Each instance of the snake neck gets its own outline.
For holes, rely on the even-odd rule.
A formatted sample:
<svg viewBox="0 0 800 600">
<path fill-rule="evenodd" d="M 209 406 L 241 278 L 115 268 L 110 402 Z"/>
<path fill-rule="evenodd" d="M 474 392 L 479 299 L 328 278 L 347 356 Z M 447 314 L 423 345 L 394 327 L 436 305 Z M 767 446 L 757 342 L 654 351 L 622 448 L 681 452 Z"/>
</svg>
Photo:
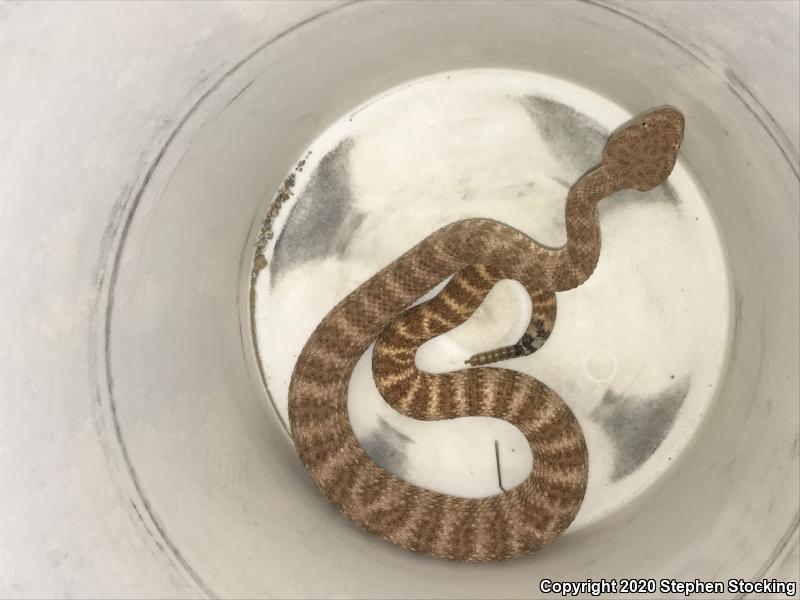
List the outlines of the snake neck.
<svg viewBox="0 0 800 600">
<path fill-rule="evenodd" d="M 601 234 L 597 210 L 598 203 L 604 198 L 625 188 L 623 184 L 601 166 L 582 177 L 571 189 L 567 199 L 565 214 L 567 241 L 561 249 L 555 279 L 555 291 L 562 291 L 574 288 L 583 283 L 593 272 L 598 262 L 601 244 Z"/>
</svg>

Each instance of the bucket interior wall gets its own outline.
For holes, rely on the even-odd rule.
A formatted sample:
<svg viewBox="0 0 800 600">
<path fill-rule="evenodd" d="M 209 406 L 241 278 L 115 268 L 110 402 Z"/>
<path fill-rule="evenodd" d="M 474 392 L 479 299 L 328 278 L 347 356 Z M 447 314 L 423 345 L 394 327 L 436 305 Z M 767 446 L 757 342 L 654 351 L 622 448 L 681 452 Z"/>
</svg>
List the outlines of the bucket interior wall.
<svg viewBox="0 0 800 600">
<path fill-rule="evenodd" d="M 104 157 L 106 139 L 66 131 L 66 139 L 81 139 L 84 168 L 67 176 L 56 148 L 44 161 L 35 186 L 32 168 L 13 156 L 8 164 L 22 175 L 3 186 L 12 193 L 47 192 L 45 197 L 5 215 L 16 232 L 0 242 L 11 279 L 27 282 L 29 293 L 2 291 L 11 309 L 39 314 L 11 325 L 7 338 L 31 346 L 14 357 L 9 344 L 3 350 L 13 398 L 0 442 L 3 472 L 25 492 L 23 500 L 1 490 L 3 535 L 27 551 L 0 560 L 0 591 L 6 594 L 212 595 L 226 597 L 529 597 L 538 593 L 538 581 L 637 577 L 715 580 L 759 578 L 796 569 L 798 504 L 798 166 L 791 111 L 781 127 L 744 81 L 694 40 L 687 14 L 592 3 L 411 3 L 278 4 L 252 8 L 201 8 L 194 18 L 206 47 L 217 53 L 241 30 L 241 59 L 211 70 L 187 96 L 171 98 L 163 111 L 180 115 L 138 145 L 154 149 L 132 159 L 134 176 Z M 357 529 L 324 500 L 308 477 L 270 404 L 256 358 L 250 314 L 251 270 L 258 230 L 275 193 L 311 143 L 331 124 L 370 98 L 413 79 L 446 71 L 474 68 L 518 69 L 557 76 L 592 90 L 633 113 L 667 103 L 681 108 L 688 121 L 680 158 L 702 189 L 721 241 L 730 287 L 730 326 L 724 369 L 714 397 L 688 447 L 646 492 L 620 510 L 526 558 L 492 565 L 457 564 L 402 551 Z M 10 131 L 20 150 L 31 152 L 62 135 L 32 127 L 32 136 Z M 127 30 L 122 17 L 87 8 L 91 29 Z M 25 6 L 12 10 L 44 13 L 43 26 L 58 28 L 59 15 Z M 278 15 L 259 32 L 251 21 L 258 11 Z M 119 69 L 116 81 L 121 94 L 130 94 L 127 70 Z M 54 479 L 18 466 L 25 455 Z M 106 195 L 112 181 L 120 187 L 112 211 Z M 165 118 L 142 107 L 142 125 Z M 109 558 L 107 574 L 88 564 L 102 556 Z M 122 11 L 144 11 L 143 23 L 155 20 L 151 9 L 129 6 Z M 111 93 L 111 76 L 95 85 L 98 94 Z M 77 94 L 62 105 L 72 112 L 81 104 Z M 39 248 L 22 257 L 15 241 Z M 26 530 L 19 523 L 36 515 L 41 523 Z M 47 563 L 54 570 L 42 581 L 34 576 Z M 62 206 L 55 194 L 62 179 L 67 189 Z M 9 90 L 23 64 L 4 77 Z M 78 192 L 86 179 L 94 179 L 87 197 Z M 136 87 L 141 99 L 161 91 Z M 141 53 L 157 54 L 158 40 Z M 53 489 L 67 489 L 62 505 Z M 182 18 L 173 6 L 169 19 Z"/>
</svg>

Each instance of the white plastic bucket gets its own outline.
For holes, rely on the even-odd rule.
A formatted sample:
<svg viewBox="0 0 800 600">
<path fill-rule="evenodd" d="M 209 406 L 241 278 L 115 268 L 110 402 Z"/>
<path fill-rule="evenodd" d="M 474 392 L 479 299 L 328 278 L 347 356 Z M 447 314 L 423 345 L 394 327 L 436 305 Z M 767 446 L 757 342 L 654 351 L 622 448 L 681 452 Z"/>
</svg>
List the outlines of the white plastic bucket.
<svg viewBox="0 0 800 600">
<path fill-rule="evenodd" d="M 797 565 L 798 481 L 798 171 L 796 147 L 747 85 L 681 33 L 687 15 L 637 14 L 632 7 L 589 3 L 397 3 L 276 6 L 278 26 L 247 54 L 197 83 L 196 91 L 146 149 L 133 178 L 115 169 L 103 152 L 108 138 L 85 139 L 84 171 L 70 174 L 57 163 L 42 163 L 38 185 L 54 194 L 62 177 L 71 191 L 66 198 L 32 197 L 36 148 L 45 146 L 34 115 L 6 130 L 12 142 L 10 193 L 29 198 L 4 214 L 13 231 L 3 244 L 4 279 L 15 282 L 0 293 L 14 315 L 2 354 L 11 392 L 4 400 L 3 479 L 0 522 L 11 545 L 2 544 L 1 591 L 5 596 L 123 595 L 253 597 L 543 597 L 539 581 L 639 578 L 714 581 L 788 579 Z M 257 365 L 250 315 L 250 271 L 262 218 L 285 177 L 325 130 L 368 100 L 414 79 L 465 69 L 510 69 L 554 76 L 598 94 L 630 114 L 665 103 L 679 107 L 688 118 L 681 163 L 697 187 L 726 271 L 719 317 L 725 320 L 718 374 L 673 462 L 657 470 L 657 478 L 531 557 L 492 565 L 457 564 L 406 552 L 358 530 L 322 498 L 305 472 L 274 409 Z M 103 187 L 83 196 L 71 178 L 129 181 L 117 200 L 103 196 Z M 120 26 L 108 8 L 85 7 L 91 32 L 112 21 L 116 31 L 136 31 L 136 19 Z M 69 131 L 69 114 L 79 114 L 80 100 L 71 99 L 60 130 L 50 130 L 52 144 L 81 137 Z M 136 109 L 125 65 L 120 64 L 117 87 L 129 110 Z M 215 44 L 213 17 L 196 16 L 210 28 L 197 34 Z M 267 336 L 268 354 L 296 349 Z M 42 242 L 37 252 L 22 253 L 21 239 Z M 254 27 L 235 23 L 221 26 L 231 36 Z M 163 8 L 179 32 L 182 11 Z M 85 94 L 112 94 L 110 80 Z M 6 89 L 13 91 L 19 69 L 6 74 Z M 56 28 L 45 7 L 10 9 L 36 11 Z M 400 252 L 424 227 L 396 243 Z M 57 111 L 58 103 L 42 101 L 42 110 Z M 699 348 L 691 335 L 680 348 Z M 145 108 L 144 124 L 159 116 Z M 231 8 L 224 18 L 248 14 Z M 56 52 L 43 37 L 42 52 Z"/>
</svg>

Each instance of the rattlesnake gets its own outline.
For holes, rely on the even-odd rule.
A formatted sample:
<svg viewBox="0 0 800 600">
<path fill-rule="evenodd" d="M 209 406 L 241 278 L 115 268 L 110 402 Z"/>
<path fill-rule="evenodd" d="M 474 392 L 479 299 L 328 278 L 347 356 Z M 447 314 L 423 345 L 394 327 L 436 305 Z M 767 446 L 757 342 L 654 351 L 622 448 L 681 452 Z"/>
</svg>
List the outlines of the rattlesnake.
<svg viewBox="0 0 800 600">
<path fill-rule="evenodd" d="M 571 289 L 585 281 L 596 267 L 601 243 L 596 206 L 601 199 L 626 188 L 646 191 L 664 182 L 673 168 L 683 136 L 684 118 L 676 109 L 667 107 L 647 112 L 613 135 L 604 150 L 602 164 L 583 176 L 569 191 L 566 207 L 567 244 L 560 248 L 546 248 L 510 226 L 483 217 L 459 221 L 437 230 L 356 289 L 329 312 L 309 338 L 296 363 L 289 390 L 289 412 L 292 435 L 300 458 L 321 491 L 340 511 L 369 532 L 406 548 L 449 559 L 480 561 L 509 558 L 532 552 L 553 539 L 571 524 L 584 498 L 588 474 L 588 455 L 582 431 L 570 408 L 546 385 L 516 371 L 488 367 L 470 368 L 444 374 L 429 374 L 415 368 L 415 351 L 422 343 L 466 321 L 499 279 L 515 279 L 524 285 L 534 304 L 533 318 L 523 338 L 513 346 L 475 355 L 466 362 L 475 366 L 533 352 L 545 342 L 555 319 L 555 292 Z M 358 444 L 347 415 L 348 383 L 357 361 L 374 341 L 373 372 L 379 392 L 394 409 L 414 419 L 433 420 L 470 416 L 492 416 L 514 424 L 526 437 L 534 458 L 534 469 L 524 482 L 502 494 L 484 498 L 453 497 L 413 485 L 378 467 Z M 452 275 L 445 288 L 431 300 L 408 308 L 421 296 Z"/>
</svg>

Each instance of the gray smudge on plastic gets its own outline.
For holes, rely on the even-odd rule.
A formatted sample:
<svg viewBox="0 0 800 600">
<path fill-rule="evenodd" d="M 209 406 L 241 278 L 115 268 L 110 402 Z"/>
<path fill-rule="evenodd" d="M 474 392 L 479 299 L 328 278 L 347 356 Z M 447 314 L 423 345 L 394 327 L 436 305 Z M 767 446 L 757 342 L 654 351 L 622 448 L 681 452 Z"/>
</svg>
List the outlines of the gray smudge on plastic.
<svg viewBox="0 0 800 600">
<path fill-rule="evenodd" d="M 356 209 L 350 182 L 349 165 L 350 153 L 354 144 L 353 139 L 347 139 L 338 145 L 321 159 L 307 186 L 302 191 L 277 239 L 272 260 L 271 280 L 273 285 L 282 274 L 309 261 L 324 257 L 339 257 L 343 255 L 353 235 L 364 219 L 364 212 Z"/>
<path fill-rule="evenodd" d="M 370 432 L 366 438 L 358 441 L 368 455 L 383 468 L 397 476 L 403 477 L 406 461 L 406 455 L 405 448 L 409 443 L 413 443 L 412 439 L 400 432 L 382 418 L 379 418 L 378 427 Z"/>
<path fill-rule="evenodd" d="M 604 395 L 599 406 L 592 412 L 591 417 L 604 428 L 615 448 L 614 465 L 611 481 L 622 479 L 636 470 L 655 452 L 673 426 L 678 411 L 682 405 L 689 391 L 690 381 L 688 377 L 683 377 L 662 391 L 649 396 L 624 395 L 609 389 Z"/>
<path fill-rule="evenodd" d="M 552 153 L 560 161 L 562 169 L 557 180 L 568 188 L 573 184 L 586 172 L 598 164 L 606 143 L 612 132 L 606 129 L 594 119 L 552 99 L 535 96 L 523 96 L 519 100 Z M 599 209 L 601 215 L 608 214 L 617 208 L 637 202 L 648 203 L 666 203 L 677 207 L 679 201 L 671 185 L 667 183 L 645 193 L 632 190 L 627 190 L 617 194 L 614 201 L 601 203 Z"/>
</svg>

